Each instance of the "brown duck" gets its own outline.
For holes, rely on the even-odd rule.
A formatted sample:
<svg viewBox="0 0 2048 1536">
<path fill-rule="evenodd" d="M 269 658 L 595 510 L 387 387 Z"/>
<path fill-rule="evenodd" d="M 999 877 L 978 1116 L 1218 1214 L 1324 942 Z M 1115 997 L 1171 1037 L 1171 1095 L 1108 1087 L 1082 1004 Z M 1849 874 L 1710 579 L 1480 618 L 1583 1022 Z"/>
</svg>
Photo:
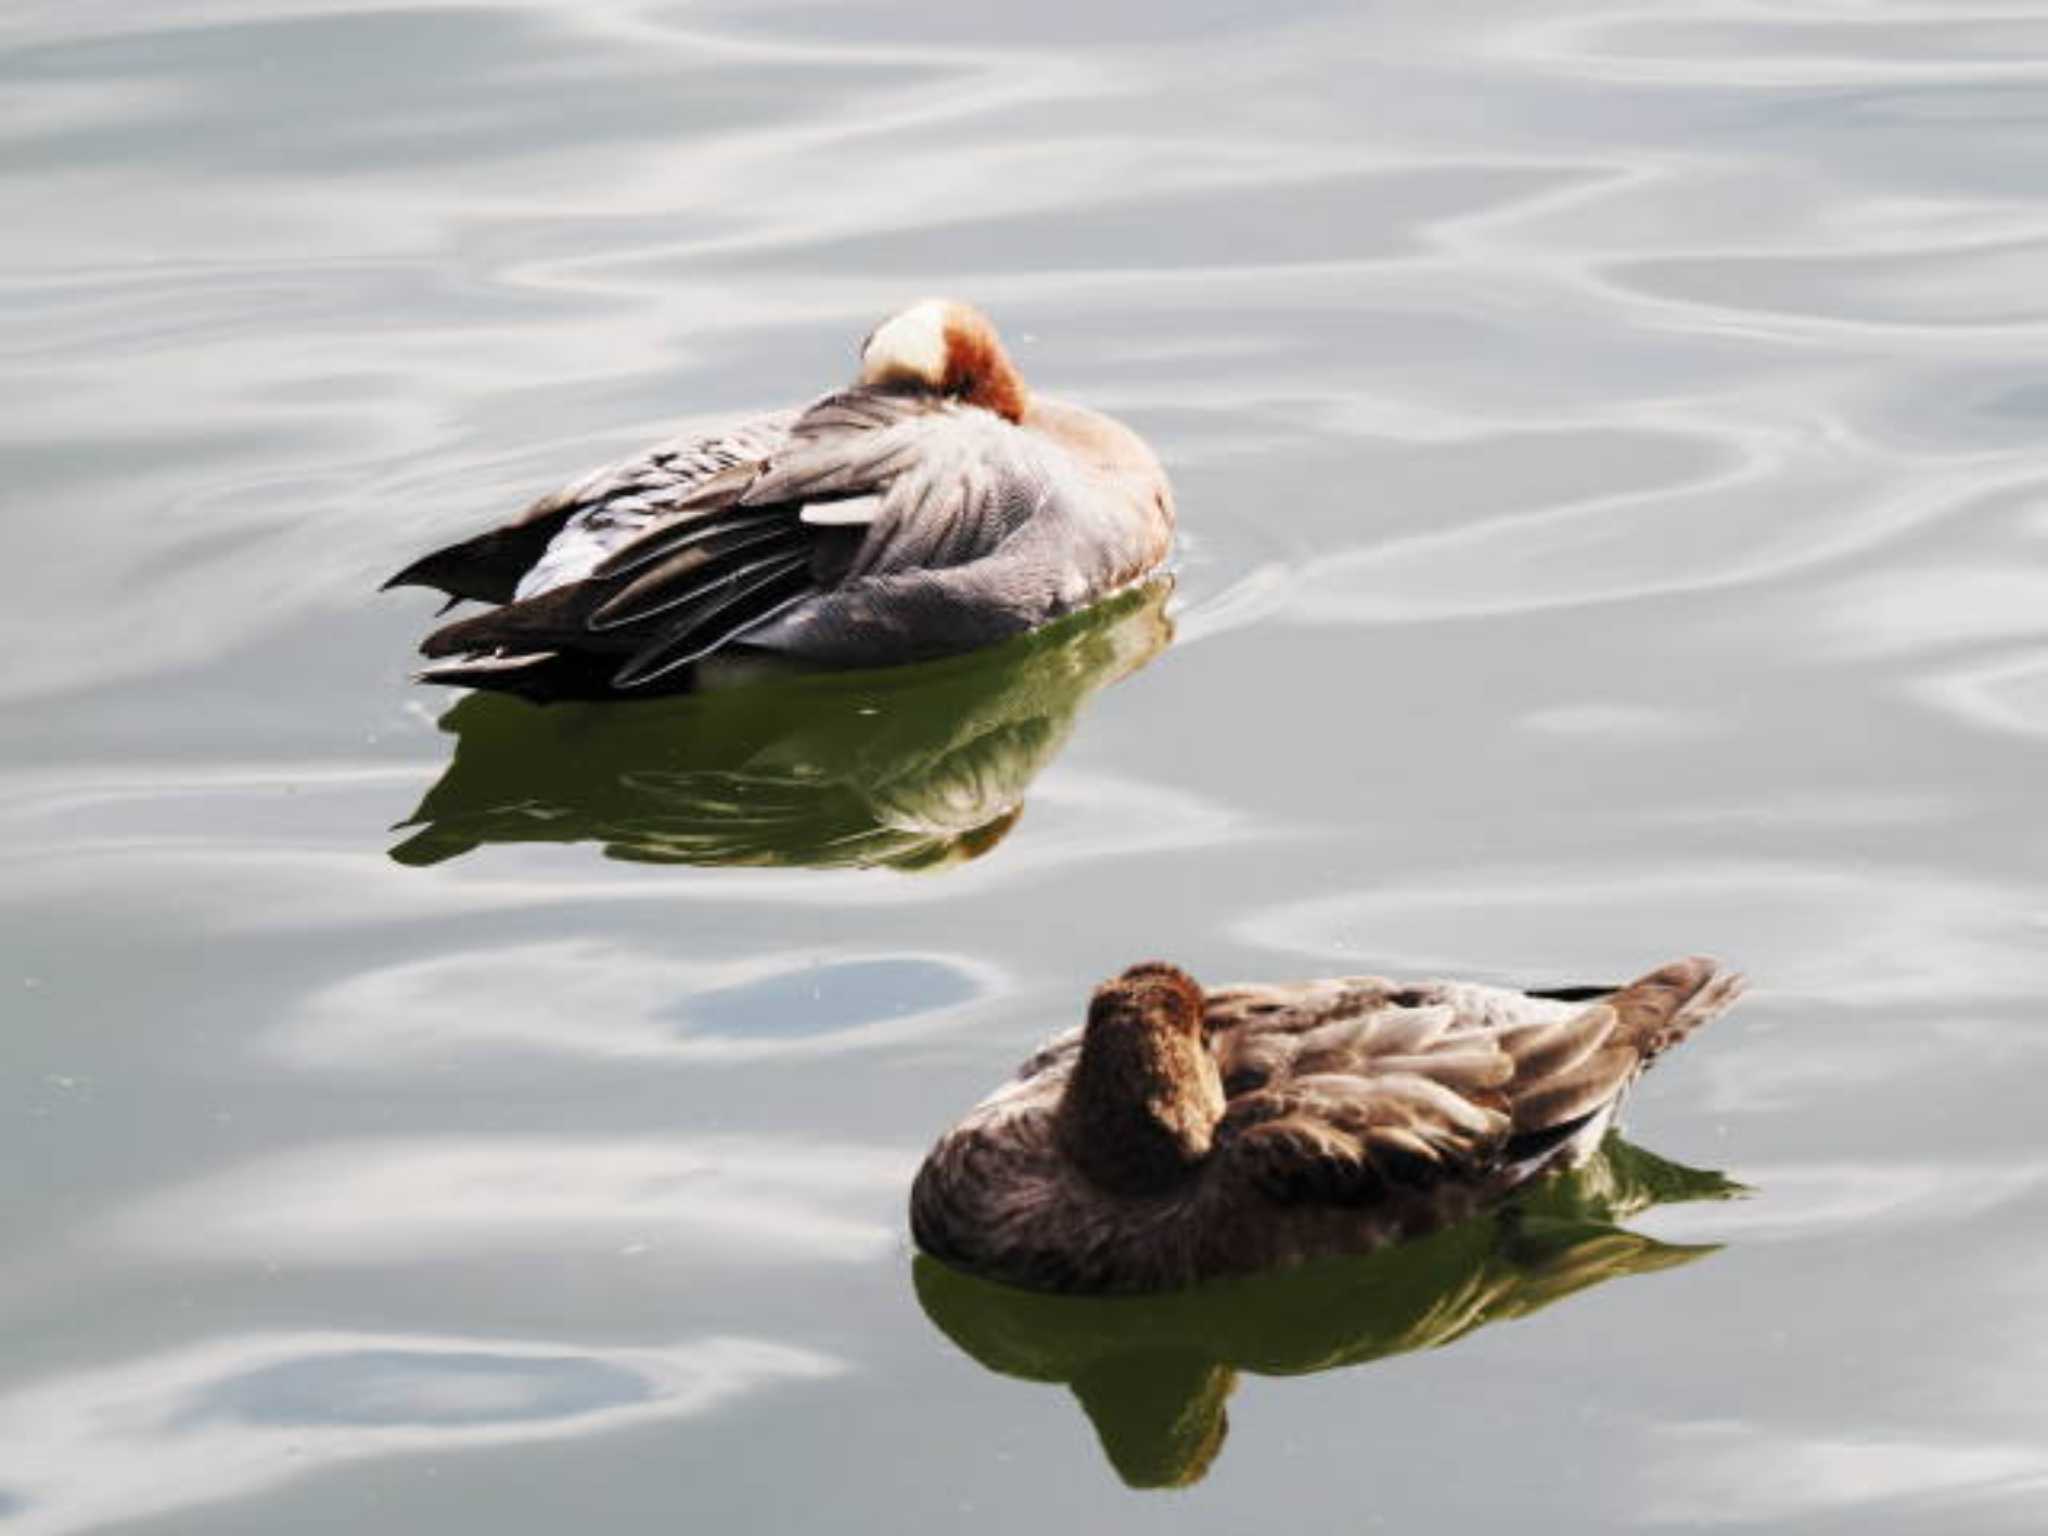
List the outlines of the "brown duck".
<svg viewBox="0 0 2048 1536">
<path fill-rule="evenodd" d="M 385 584 L 425 586 L 497 607 L 430 632 L 420 649 L 437 662 L 421 678 L 547 696 L 635 692 L 687 681 L 692 664 L 728 647 L 833 665 L 882 666 L 976 649 L 1090 604 L 1153 570 L 1169 552 L 1175 519 L 1170 486 L 1156 458 L 1137 435 L 1108 416 L 1031 393 L 985 315 L 956 301 L 928 300 L 891 317 L 866 340 L 855 382 L 800 409 L 774 412 L 713 436 L 678 439 L 543 498 L 512 523 L 422 557 Z"/>
<path fill-rule="evenodd" d="M 939 1140 L 921 1168 L 910 1197 L 913 1235 L 926 1252 L 962 1269 L 1031 1289 L 1078 1292 L 1155 1291 L 1321 1255 L 1362 1252 L 1463 1219 L 1541 1174 L 1580 1162 L 1598 1146 L 1628 1088 L 1652 1060 L 1735 1001 L 1742 979 L 1706 958 L 1677 960 L 1627 985 L 1524 992 L 1476 984 L 1352 978 L 1207 991 L 1169 964 L 1137 965 L 1096 990 L 1085 1025 L 1053 1040 Z"/>
</svg>

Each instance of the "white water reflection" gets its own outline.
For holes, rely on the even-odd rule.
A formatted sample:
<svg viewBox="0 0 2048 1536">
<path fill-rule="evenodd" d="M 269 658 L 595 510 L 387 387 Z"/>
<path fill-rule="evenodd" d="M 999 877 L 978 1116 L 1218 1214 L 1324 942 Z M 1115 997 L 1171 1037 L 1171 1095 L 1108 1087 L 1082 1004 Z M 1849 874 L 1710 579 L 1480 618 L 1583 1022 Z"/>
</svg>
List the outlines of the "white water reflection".
<svg viewBox="0 0 2048 1536">
<path fill-rule="evenodd" d="M 1835 643 L 1853 654 L 1876 655 L 1922 654 L 1959 645 L 2048 636 L 2048 571 L 2028 564 L 1962 566 L 1944 563 L 1876 575 L 1837 587 L 1822 615 Z"/>
<path fill-rule="evenodd" d="M 1910 1500 L 1927 1523 L 1921 1529 L 1959 1530 L 1969 1508 L 1995 1496 L 2024 1510 L 2048 1487 L 2048 1451 L 2035 1444 L 1911 1438 L 1895 1435 L 1815 1435 L 1781 1425 L 1737 1422 L 1703 1422 L 1667 1427 L 1658 1433 L 1636 1489 L 1644 1519 L 1657 1523 L 1692 1525 L 1755 1524 L 1816 1519 L 1889 1501 Z"/>
<path fill-rule="evenodd" d="M 1997 1062 L 2014 1072 L 2031 1072 L 2036 1043 L 2011 1032 L 1979 1003 L 1957 999 L 1949 1006 L 1924 998 L 1895 1011 L 1870 1008 L 1852 1048 L 1846 1048 L 1838 1019 L 1814 1012 L 1812 1003 L 1795 1003 L 1792 1019 L 1752 1032 L 1739 1046 L 1702 1054 L 1687 1063 L 1689 1094 L 1703 1114 L 1716 1117 L 1824 1116 L 1843 1102 L 1910 1115 L 1914 1097 L 1943 1089 L 1955 1091 Z"/>
<path fill-rule="evenodd" d="M 466 1137 L 353 1141 L 276 1154 L 152 1197 L 107 1219 L 101 1236 L 121 1249 L 198 1264 L 275 1263 L 347 1266 L 472 1259 L 483 1252 L 634 1253 L 706 1268 L 767 1264 L 860 1263 L 888 1253 L 898 1242 L 901 1197 L 919 1153 L 858 1144 L 744 1137 L 579 1139 L 536 1135 L 516 1138 Z"/>
<path fill-rule="evenodd" d="M 2048 737 L 2048 649 L 1954 669 L 1923 680 L 1916 691 L 1938 707 L 1946 709 L 1975 728 L 2001 734 L 2037 738 Z"/>
<path fill-rule="evenodd" d="M 2024 271 L 2038 270 L 2048 246 L 2036 239 L 1953 245 L 1901 254 L 1835 250 L 1799 257 L 1743 257 L 1720 255 L 1710 261 L 1643 261 L 1615 265 L 1609 276 L 1649 294 L 1722 309 L 1765 311 L 1797 316 L 1803 329 L 1828 321 L 1861 331 L 1873 328 L 2037 327 L 2048 318 L 2048 307 L 2019 296 L 2024 290 L 2013 281 Z"/>
<path fill-rule="evenodd" d="M 2036 60 L 2048 47 L 2048 30 L 2039 17 L 2011 10 L 1957 6 L 1935 17 L 1916 7 L 1867 4 L 1849 12 L 1814 6 L 1788 6 L 1776 17 L 1744 4 L 1690 6 L 1687 18 L 1626 18 L 1572 26 L 1583 40 L 1574 57 L 1625 60 L 1632 78 L 1687 79 L 1702 84 L 1810 84 L 1975 78 L 2025 78 L 2045 72 Z"/>
<path fill-rule="evenodd" d="M 312 997 L 270 1040 L 271 1049 L 299 1065 L 407 1072 L 428 1061 L 514 1048 L 603 1060 L 742 1061 L 785 1056 L 813 1056 L 887 1045 L 956 1027 L 1007 986 L 1000 971 L 965 957 L 916 952 L 805 951 L 720 963 L 692 962 L 667 953 L 591 938 L 448 952 L 354 975 Z"/>
<path fill-rule="evenodd" d="M 1751 1182 L 1752 1198 L 1706 1211 L 1683 1206 L 1659 1211 L 1643 1223 L 1645 1230 L 1672 1241 L 1830 1243 L 1850 1233 L 1965 1226 L 1984 1215 L 2016 1205 L 2048 1188 L 2048 1163 L 1874 1161 L 1866 1163 L 1744 1163 L 1744 1176 Z"/>
<path fill-rule="evenodd" d="M 1840 421 L 1788 422 L 1785 409 L 1754 421 L 1755 405 L 1729 403 L 1717 420 L 1715 402 L 1689 401 L 1689 419 L 1696 431 L 1717 424 L 1731 458 L 1717 471 L 1641 491 L 1544 504 L 1524 501 L 1515 511 L 1334 553 L 1305 574 L 1293 617 L 1311 623 L 1406 623 L 1547 611 L 1771 581 L 1848 556 L 1943 513 L 1959 494 L 1953 470 L 1915 469 L 1864 441 Z"/>
<path fill-rule="evenodd" d="M 584 1436 L 710 1413 L 779 1382 L 820 1381 L 845 1369 L 831 1356 L 759 1339 L 712 1337 L 641 1349 L 580 1349 L 554 1343 L 507 1339 L 337 1333 L 258 1333 L 213 1340 L 111 1366 L 78 1370 L 30 1384 L 0 1397 L 0 1515 L 19 1536 L 54 1536 L 237 1497 L 344 1464 L 395 1455 L 460 1452 Z"/>
</svg>

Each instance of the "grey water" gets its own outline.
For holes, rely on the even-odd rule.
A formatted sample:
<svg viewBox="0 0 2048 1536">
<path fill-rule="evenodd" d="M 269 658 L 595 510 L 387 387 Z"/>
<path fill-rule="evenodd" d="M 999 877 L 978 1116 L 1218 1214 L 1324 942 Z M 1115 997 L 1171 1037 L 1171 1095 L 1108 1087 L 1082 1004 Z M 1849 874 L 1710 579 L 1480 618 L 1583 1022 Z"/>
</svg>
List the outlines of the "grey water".
<svg viewBox="0 0 2048 1536">
<path fill-rule="evenodd" d="M 2048 1496 L 2048 1173 L 2039 1110 L 2048 992 L 2048 6 L 2020 3 L 1166 5 L 689 4 L 636 0 L 14 0 L 0 15 L 0 455 L 0 701 L 0 1529 L 18 1532 L 1229 1530 L 2037 1530 Z M 901 1203 L 928 1140 L 1126 962 L 1165 956 L 1212 982 L 1358 971 L 1597 983 L 1697 950 L 1743 967 L 1752 996 L 1644 1082 L 1611 1157 L 1550 1200 L 1417 1251 L 1137 1311 L 1035 1306 L 914 1263 Z M 656 437 L 831 387 L 879 316 L 934 291 L 988 308 L 1034 383 L 1124 416 L 1174 475 L 1185 532 L 1174 584 L 1019 647 L 911 676 L 808 679 L 658 705 L 543 712 L 409 685 L 426 600 L 372 589 L 400 563 Z"/>
</svg>

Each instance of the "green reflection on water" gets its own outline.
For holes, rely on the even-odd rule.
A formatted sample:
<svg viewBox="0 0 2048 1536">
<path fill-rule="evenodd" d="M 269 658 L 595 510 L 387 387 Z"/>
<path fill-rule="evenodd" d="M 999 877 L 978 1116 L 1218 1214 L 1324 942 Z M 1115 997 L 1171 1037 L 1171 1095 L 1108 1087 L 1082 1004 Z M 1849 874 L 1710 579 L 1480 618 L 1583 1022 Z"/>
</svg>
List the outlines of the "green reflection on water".
<svg viewBox="0 0 2048 1536">
<path fill-rule="evenodd" d="M 491 843 L 595 841 L 616 858 L 695 865 L 940 868 L 968 861 L 996 845 L 1017 820 L 1028 784 L 1062 748 L 1087 697 L 1150 662 L 1173 638 L 1165 607 L 1173 583 L 1164 576 L 1040 631 L 980 652 L 917 666 L 875 671 L 765 675 L 739 686 L 644 702 L 536 705 L 501 695 L 471 694 L 442 716 L 441 729 L 457 737 L 452 761 L 403 827 L 420 829 L 391 851 L 400 864 L 433 865 Z"/>
<path fill-rule="evenodd" d="M 1323 1260 L 1156 1297 L 1085 1298 L 1022 1291 L 961 1274 L 921 1254 L 912 1268 L 917 1295 L 929 1319 L 978 1363 L 1000 1374 L 1069 1385 L 1090 1419 L 1115 1472 L 1132 1487 L 1177 1487 L 1199 1481 L 1221 1448 L 1228 1426 L 1225 1404 L 1241 1369 L 1264 1375 L 1305 1375 L 1447 1344 L 1488 1323 L 1523 1316 L 1603 1281 L 1683 1265 L 1718 1250 L 1718 1245 L 1675 1245 L 1623 1229 L 1616 1223 L 1656 1204 L 1737 1197 L 1747 1190 L 1718 1173 L 1684 1167 L 1612 1137 L 1584 1167 L 1534 1185 L 1496 1211 L 1437 1233 L 1362 1257 Z"/>
</svg>

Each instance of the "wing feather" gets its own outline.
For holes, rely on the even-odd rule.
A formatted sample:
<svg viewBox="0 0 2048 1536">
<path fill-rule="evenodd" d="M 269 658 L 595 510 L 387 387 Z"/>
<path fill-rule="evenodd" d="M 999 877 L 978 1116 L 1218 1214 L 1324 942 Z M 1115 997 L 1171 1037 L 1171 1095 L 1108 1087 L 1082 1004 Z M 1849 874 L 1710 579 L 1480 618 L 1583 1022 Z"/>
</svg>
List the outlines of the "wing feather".
<svg viewBox="0 0 2048 1536">
<path fill-rule="evenodd" d="M 1598 1003 L 1556 1022 L 1519 1026 L 1495 1033 L 1496 1042 L 1514 1059 L 1517 1078 L 1526 1082 L 1565 1073 L 1605 1044 L 1616 1028 L 1618 1017 L 1613 1007 Z"/>
<path fill-rule="evenodd" d="M 1517 1133 L 1539 1132 L 1567 1125 L 1591 1116 L 1616 1098 L 1641 1068 L 1641 1056 L 1624 1045 L 1598 1051 L 1572 1065 L 1568 1070 L 1539 1078 L 1513 1095 L 1513 1114 Z"/>
<path fill-rule="evenodd" d="M 1362 1046 L 1369 1054 L 1407 1055 L 1431 1050 L 1458 1017 L 1454 1009 L 1441 1005 L 1409 1008 L 1389 1008 L 1371 1017 L 1361 1037 Z"/>
<path fill-rule="evenodd" d="M 1513 1126 L 1500 1091 L 1513 1076 L 1514 1063 L 1483 1034 L 1457 1033 L 1453 1009 L 1441 1006 L 1407 1008 L 1382 1006 L 1291 1034 L 1286 1016 L 1239 1027 L 1242 1034 L 1268 1037 L 1257 1046 L 1232 1041 L 1244 1060 L 1259 1060 L 1268 1069 L 1265 1087 L 1232 1098 L 1217 1134 L 1217 1152 L 1236 1172 L 1277 1201 L 1367 1199 L 1393 1184 L 1426 1181 L 1445 1166 L 1477 1166 L 1505 1141 Z"/>
<path fill-rule="evenodd" d="M 613 685 L 624 690 L 641 687 L 700 658 L 779 609 L 809 593 L 808 552 L 799 550 L 752 563 L 741 572 L 725 575 L 699 588 L 684 607 L 656 638 L 633 654 L 613 676 Z"/>
<path fill-rule="evenodd" d="M 719 549 L 703 544 L 687 549 L 670 561 L 652 570 L 593 612 L 587 622 L 594 632 L 626 628 L 737 591 L 768 571 L 781 575 L 809 565 L 809 544 L 787 527 L 754 534 L 746 540 Z M 745 560 L 719 560 L 718 555 L 746 554 Z"/>
<path fill-rule="evenodd" d="M 714 512 L 679 518 L 650 531 L 604 560 L 591 572 L 595 578 L 620 579 L 637 573 L 672 554 L 700 544 L 755 531 L 781 531 L 788 521 L 781 509 L 750 512 Z"/>
<path fill-rule="evenodd" d="M 518 599 L 487 615 L 434 631 L 422 647 L 432 656 L 509 657 L 540 646 L 624 656 L 614 687 L 644 687 L 793 607 L 805 597 L 883 577 L 968 563 L 989 554 L 1045 503 L 1053 477 L 1046 456 L 1061 451 L 987 411 L 935 396 L 857 390 L 827 397 L 759 438 L 734 436 L 601 472 L 549 501 L 576 509 L 520 585 Z M 489 591 L 502 597 L 503 580 L 494 574 Z"/>
<path fill-rule="evenodd" d="M 1499 1164 L 1514 1137 L 1590 1113 L 1617 1095 L 1633 1068 L 1632 1052 L 1608 1044 L 1616 1029 L 1616 1011 L 1603 1004 L 1571 1011 L 1494 988 L 1436 986 L 1402 987 L 1362 977 L 1335 987 L 1225 993 L 1218 1062 L 1237 1067 L 1238 1095 L 1230 1100 L 1216 1140 L 1220 1155 L 1267 1195 L 1278 1200 L 1365 1199 L 1400 1183 L 1427 1183 L 1448 1168 L 1474 1173 Z"/>
<path fill-rule="evenodd" d="M 1210 994 L 1207 1022 L 1230 1097 L 1214 1143 L 1220 1166 L 1278 1200 L 1362 1200 L 1401 1182 L 1426 1182 L 1442 1169 L 1531 1171 L 1619 1099 L 1652 1056 L 1728 1006 L 1740 989 L 1740 979 L 1697 957 L 1661 968 L 1623 988 L 1601 990 L 1598 1001 L 1537 996 L 1489 986 L 1441 984 L 1401 987 L 1369 977 L 1288 987 L 1226 989 Z"/>
</svg>

